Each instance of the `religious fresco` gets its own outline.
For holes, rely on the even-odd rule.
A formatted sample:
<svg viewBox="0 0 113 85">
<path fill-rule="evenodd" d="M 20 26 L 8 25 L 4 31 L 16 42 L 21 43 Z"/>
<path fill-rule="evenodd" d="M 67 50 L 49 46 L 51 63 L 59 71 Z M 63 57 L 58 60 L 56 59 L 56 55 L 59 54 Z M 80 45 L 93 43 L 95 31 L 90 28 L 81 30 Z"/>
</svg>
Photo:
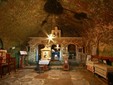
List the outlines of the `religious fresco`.
<svg viewBox="0 0 113 85">
<path fill-rule="evenodd" d="M 50 47 L 46 47 L 42 49 L 41 50 L 41 59 L 46 60 L 50 60 L 51 58 L 51 48 Z"/>
</svg>

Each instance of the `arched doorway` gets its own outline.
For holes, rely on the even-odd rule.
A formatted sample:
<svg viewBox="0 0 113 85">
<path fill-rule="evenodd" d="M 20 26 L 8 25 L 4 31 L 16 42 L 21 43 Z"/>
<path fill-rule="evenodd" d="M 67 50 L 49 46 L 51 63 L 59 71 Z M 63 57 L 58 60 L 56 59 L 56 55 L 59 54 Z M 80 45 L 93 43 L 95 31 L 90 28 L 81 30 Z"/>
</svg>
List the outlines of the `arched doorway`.
<svg viewBox="0 0 113 85">
<path fill-rule="evenodd" d="M 60 58 L 60 45 L 57 44 L 56 46 L 55 44 L 51 46 L 52 51 L 51 60 L 59 60 Z"/>
<path fill-rule="evenodd" d="M 75 59 L 76 53 L 76 46 L 73 44 L 69 44 L 68 46 L 69 58 L 70 59 Z"/>
<path fill-rule="evenodd" d="M 39 44 L 38 47 L 38 58 L 40 61 L 41 57 L 41 49 L 45 47 L 45 45 L 43 44 Z"/>
</svg>

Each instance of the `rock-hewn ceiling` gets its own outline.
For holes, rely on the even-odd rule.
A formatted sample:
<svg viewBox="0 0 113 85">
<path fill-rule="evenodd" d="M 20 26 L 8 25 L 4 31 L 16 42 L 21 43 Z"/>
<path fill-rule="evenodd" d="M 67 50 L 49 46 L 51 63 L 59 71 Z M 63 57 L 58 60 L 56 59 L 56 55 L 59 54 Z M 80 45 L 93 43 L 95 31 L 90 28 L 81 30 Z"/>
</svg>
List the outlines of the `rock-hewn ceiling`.
<svg viewBox="0 0 113 85">
<path fill-rule="evenodd" d="M 45 32 L 50 33 L 51 29 L 53 29 L 54 26 L 58 26 L 62 31 L 62 36 L 81 36 L 81 32 L 82 34 L 85 28 L 86 31 L 88 27 L 90 24 L 93 28 L 94 24 L 95 24 L 100 22 L 101 20 L 104 24 L 111 23 L 109 22 L 113 21 L 113 1 L 111 0 L 0 0 L 0 37 L 6 45 L 7 48 L 7 44 L 12 46 L 16 44 L 21 44 L 29 38 L 27 37 L 36 36 L 47 36 L 43 33 Z M 48 5 L 44 6 L 47 2 L 48 1 L 56 1 L 62 6 L 63 10 L 64 11 L 60 10 L 60 13 L 50 13 L 47 11 L 44 10 L 49 8 Z M 55 9 L 55 6 L 51 4 L 49 4 L 51 9 L 51 7 L 54 7 Z M 48 8 L 44 8 L 44 7 L 48 7 Z M 56 8 L 57 10 L 57 7 Z"/>
</svg>

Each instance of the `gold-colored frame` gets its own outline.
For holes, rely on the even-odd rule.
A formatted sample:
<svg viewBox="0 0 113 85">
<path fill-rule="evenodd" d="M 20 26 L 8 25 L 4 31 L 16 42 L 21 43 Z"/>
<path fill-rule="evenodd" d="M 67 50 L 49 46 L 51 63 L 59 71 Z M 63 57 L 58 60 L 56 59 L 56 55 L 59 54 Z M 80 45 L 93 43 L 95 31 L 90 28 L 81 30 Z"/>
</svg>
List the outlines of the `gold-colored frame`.
<svg viewBox="0 0 113 85">
<path fill-rule="evenodd" d="M 50 50 L 42 50 L 41 53 L 41 59 L 50 59 L 51 58 L 51 54 Z"/>
</svg>

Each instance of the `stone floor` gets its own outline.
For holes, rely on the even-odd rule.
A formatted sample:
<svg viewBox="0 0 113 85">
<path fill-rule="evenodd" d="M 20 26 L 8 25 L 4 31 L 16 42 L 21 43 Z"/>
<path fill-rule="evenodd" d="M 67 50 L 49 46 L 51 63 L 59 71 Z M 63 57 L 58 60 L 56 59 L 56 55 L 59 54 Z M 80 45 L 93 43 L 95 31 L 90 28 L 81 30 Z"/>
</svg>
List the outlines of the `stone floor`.
<svg viewBox="0 0 113 85">
<path fill-rule="evenodd" d="M 15 72 L 12 72 L 9 76 L 8 74 L 3 76 L 3 78 L 0 78 L 0 85 L 107 85 L 107 81 L 104 79 L 96 75 L 95 75 L 84 68 L 80 67 L 74 67 L 74 69 L 72 69 L 69 71 L 64 71 L 61 69 L 54 67 L 52 67 L 49 71 L 41 72 L 43 73 L 38 73 L 33 69 L 23 69 L 17 70 L 16 74 Z"/>
</svg>

